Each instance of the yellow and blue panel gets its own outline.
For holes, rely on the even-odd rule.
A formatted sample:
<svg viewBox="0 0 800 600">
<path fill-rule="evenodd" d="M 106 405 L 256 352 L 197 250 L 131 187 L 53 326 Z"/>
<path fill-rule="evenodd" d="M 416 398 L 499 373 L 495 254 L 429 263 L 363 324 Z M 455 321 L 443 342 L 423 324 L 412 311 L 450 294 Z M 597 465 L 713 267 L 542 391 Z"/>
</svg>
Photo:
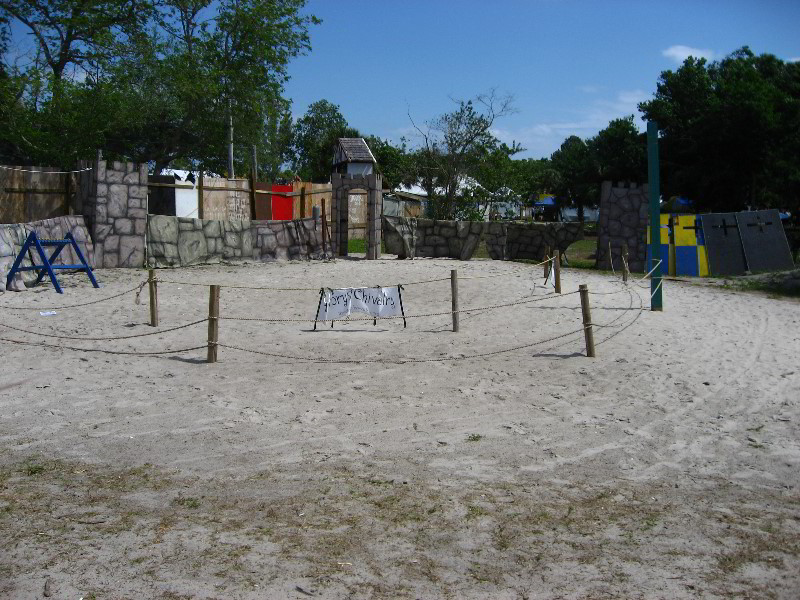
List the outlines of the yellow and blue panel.
<svg viewBox="0 0 800 600">
<path fill-rule="evenodd" d="M 675 269 L 674 248 L 671 242 L 670 227 L 673 215 L 667 214 L 660 214 L 660 246 L 661 270 L 662 274 L 675 275 Z M 652 268 L 651 261 L 651 245 L 650 228 L 648 225 L 647 232 L 647 272 Z"/>
<path fill-rule="evenodd" d="M 708 263 L 701 221 L 696 215 L 675 215 L 673 219 L 675 250 L 675 270 L 677 275 L 702 276 L 708 276 Z"/>
</svg>

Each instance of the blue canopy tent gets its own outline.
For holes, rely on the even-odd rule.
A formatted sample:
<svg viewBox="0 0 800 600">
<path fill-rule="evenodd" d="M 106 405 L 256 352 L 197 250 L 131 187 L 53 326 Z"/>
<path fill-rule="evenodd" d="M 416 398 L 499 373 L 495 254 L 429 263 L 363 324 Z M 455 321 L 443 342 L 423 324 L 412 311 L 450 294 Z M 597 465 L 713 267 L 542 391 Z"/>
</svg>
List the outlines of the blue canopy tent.
<svg viewBox="0 0 800 600">
<path fill-rule="evenodd" d="M 555 198 L 552 196 L 543 196 L 533 203 L 533 214 L 535 220 L 548 221 L 558 221 L 558 207 Z"/>
</svg>

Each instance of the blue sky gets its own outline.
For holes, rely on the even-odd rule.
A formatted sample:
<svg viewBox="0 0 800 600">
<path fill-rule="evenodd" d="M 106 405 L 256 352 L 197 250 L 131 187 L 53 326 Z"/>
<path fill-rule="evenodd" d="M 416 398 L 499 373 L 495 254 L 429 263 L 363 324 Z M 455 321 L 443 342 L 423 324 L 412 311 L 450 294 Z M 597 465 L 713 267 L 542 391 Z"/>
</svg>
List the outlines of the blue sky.
<svg viewBox="0 0 800 600">
<path fill-rule="evenodd" d="M 785 60 L 800 60 L 800 1 L 622 1 L 516 0 L 472 1 L 310 0 L 306 9 L 324 21 L 311 29 L 313 52 L 292 62 L 287 94 L 293 101 L 293 116 L 301 117 L 311 102 L 324 98 L 338 105 L 348 122 L 365 134 L 372 134 L 398 142 L 402 135 L 416 143 L 408 112 L 418 124 L 455 108 L 451 98 L 466 99 L 493 88 L 514 96 L 517 113 L 497 121 L 496 135 L 509 144 L 513 139 L 529 150 L 519 156 L 539 158 L 550 155 L 568 135 L 592 136 L 613 118 L 637 114 L 636 104 L 653 96 L 660 72 L 678 67 L 689 51 L 715 60 L 746 44 L 756 53 L 771 53 Z"/>
</svg>

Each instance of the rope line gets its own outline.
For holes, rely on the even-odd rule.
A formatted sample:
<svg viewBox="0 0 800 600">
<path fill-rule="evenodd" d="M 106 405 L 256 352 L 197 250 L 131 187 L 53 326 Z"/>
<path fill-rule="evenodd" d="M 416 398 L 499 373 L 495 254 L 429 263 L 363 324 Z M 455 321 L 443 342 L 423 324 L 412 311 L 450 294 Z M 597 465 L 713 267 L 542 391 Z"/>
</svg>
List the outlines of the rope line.
<svg viewBox="0 0 800 600">
<path fill-rule="evenodd" d="M 318 292 L 321 287 L 329 287 L 327 286 L 290 288 L 261 286 L 249 286 L 220 284 L 219 287 L 233 289 L 261 290 L 270 291 L 311 291 Z M 459 276 L 459 281 L 484 279 L 506 276 L 516 276 L 526 274 L 530 268 L 541 266 L 554 260 L 554 258 L 550 258 L 546 260 L 532 265 L 528 268 L 515 270 L 511 272 L 506 272 L 489 275 L 477 276 Z M 207 287 L 212 284 L 192 282 L 185 282 L 156 278 L 155 282 L 168 284 Z M 446 277 L 402 283 L 398 285 L 408 286 L 440 282 L 451 281 L 450 276 Z M 393 284 L 388 286 L 374 286 L 377 287 L 394 287 L 398 284 Z"/>
<path fill-rule="evenodd" d="M 640 295 L 634 290 L 632 290 L 636 295 L 639 300 L 639 306 L 638 311 L 634 318 L 628 323 L 624 325 L 619 329 L 600 341 L 596 342 L 596 346 L 607 341 L 620 334 L 635 323 L 642 315 L 644 311 L 644 303 Z M 631 307 L 633 303 L 633 295 L 631 295 Z M 618 319 L 625 315 L 623 312 Z"/>
<path fill-rule="evenodd" d="M 655 289 L 653 290 L 652 291 L 650 296 L 652 300 L 656 293 L 658 292 L 662 285 L 663 281 L 663 279 L 659 279 L 659 281 Z"/>
<path fill-rule="evenodd" d="M 151 352 L 123 351 L 98 348 L 83 348 L 71 346 L 51 344 L 40 342 L 35 342 L 5 338 L 0 338 L 1 341 L 23 345 L 27 345 L 52 348 L 63 350 L 72 350 L 86 352 L 96 352 L 119 355 L 154 356 L 161 355 L 182 353 L 207 348 L 208 344 L 188 348 L 174 349 Z"/>
<path fill-rule="evenodd" d="M 649 276 L 661 265 L 663 261 L 662 259 L 658 259 L 656 263 L 650 271 L 640 278 L 638 280 L 640 281 L 647 278 Z"/>
<path fill-rule="evenodd" d="M 583 332 L 585 327 L 538 341 L 509 348 L 483 353 L 469 355 L 432 358 L 400 358 L 392 361 L 377 359 L 338 359 L 302 357 L 261 351 L 218 343 L 217 347 L 232 349 L 271 357 L 310 362 L 340 364 L 370 364 L 379 363 L 396 364 L 419 363 L 445 362 L 487 357 L 524 349 L 554 341 L 563 338 Z"/>
<path fill-rule="evenodd" d="M 8 166 L 0 165 L 0 169 L 2 169 L 19 172 L 38 173 L 61 174 L 66 174 L 79 173 L 88 171 L 92 171 L 92 167 L 88 167 L 83 169 L 78 170 L 66 171 L 46 171 L 38 170 L 24 169 L 13 167 Z M 36 193 L 33 190 L 32 193 Z"/>
<path fill-rule="evenodd" d="M 484 311 L 537 302 L 554 298 L 577 294 L 580 292 L 578 291 L 561 294 L 551 293 L 545 296 L 520 300 L 504 304 L 466 309 L 461 309 L 457 311 L 450 310 L 439 312 L 396 316 L 376 317 L 331 319 L 340 322 L 350 322 L 383 320 L 404 319 L 429 317 L 450 315 L 454 313 L 471 313 Z M 274 319 L 250 317 L 227 317 L 219 316 L 219 320 L 246 321 L 269 322 L 326 322 L 321 319 L 295 318 L 297 319 Z"/>
<path fill-rule="evenodd" d="M 599 292 L 589 291 L 590 295 L 596 295 L 600 296 L 607 295 L 615 295 L 625 291 L 628 289 L 625 287 L 621 287 L 621 288 L 615 291 L 609 292 Z M 618 283 L 620 282 L 616 282 L 614 283 Z"/>
<path fill-rule="evenodd" d="M 148 282 L 145 280 L 142 284 L 138 284 L 132 288 L 111 296 L 89 302 L 78 304 L 53 307 L 16 307 L 3 304 L 0 307 L 1 308 L 9 310 L 36 310 L 40 311 L 57 310 L 61 310 L 80 307 L 87 306 L 103 302 L 109 300 L 114 299 L 139 289 Z"/>
<path fill-rule="evenodd" d="M 305 287 L 301 288 L 288 288 L 266 287 L 249 286 L 227 285 L 219 285 L 220 288 L 239 289 L 261 290 L 278 291 L 312 291 L 319 292 L 320 287 L 309 288 Z M 154 281 L 158 283 L 192 286 L 208 287 L 212 284 L 190 282 L 181 282 L 156 278 Z"/>
<path fill-rule="evenodd" d="M 49 333 L 44 333 L 18 328 L 4 323 L 0 323 L 0 327 L 4 327 L 18 332 L 45 337 L 50 337 L 58 339 L 62 339 L 86 341 L 106 341 L 132 339 L 137 338 L 161 334 L 182 329 L 208 321 L 208 317 L 193 322 L 157 331 L 153 331 L 145 333 L 123 336 L 97 337 L 90 337 L 68 336 Z"/>
</svg>

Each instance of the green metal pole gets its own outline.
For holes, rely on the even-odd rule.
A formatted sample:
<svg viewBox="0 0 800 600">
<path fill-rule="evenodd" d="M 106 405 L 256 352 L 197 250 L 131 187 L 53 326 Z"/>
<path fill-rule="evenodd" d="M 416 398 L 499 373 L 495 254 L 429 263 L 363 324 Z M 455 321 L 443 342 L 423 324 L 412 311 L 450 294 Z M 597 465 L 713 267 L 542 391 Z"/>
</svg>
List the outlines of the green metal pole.
<svg viewBox="0 0 800 600">
<path fill-rule="evenodd" d="M 654 269 L 651 278 L 651 311 L 663 311 L 662 292 L 662 264 L 657 263 L 661 258 L 660 197 L 659 162 L 658 147 L 658 126 L 656 122 L 650 120 L 647 124 L 648 175 L 650 222 L 651 263 L 648 270 Z"/>
</svg>

